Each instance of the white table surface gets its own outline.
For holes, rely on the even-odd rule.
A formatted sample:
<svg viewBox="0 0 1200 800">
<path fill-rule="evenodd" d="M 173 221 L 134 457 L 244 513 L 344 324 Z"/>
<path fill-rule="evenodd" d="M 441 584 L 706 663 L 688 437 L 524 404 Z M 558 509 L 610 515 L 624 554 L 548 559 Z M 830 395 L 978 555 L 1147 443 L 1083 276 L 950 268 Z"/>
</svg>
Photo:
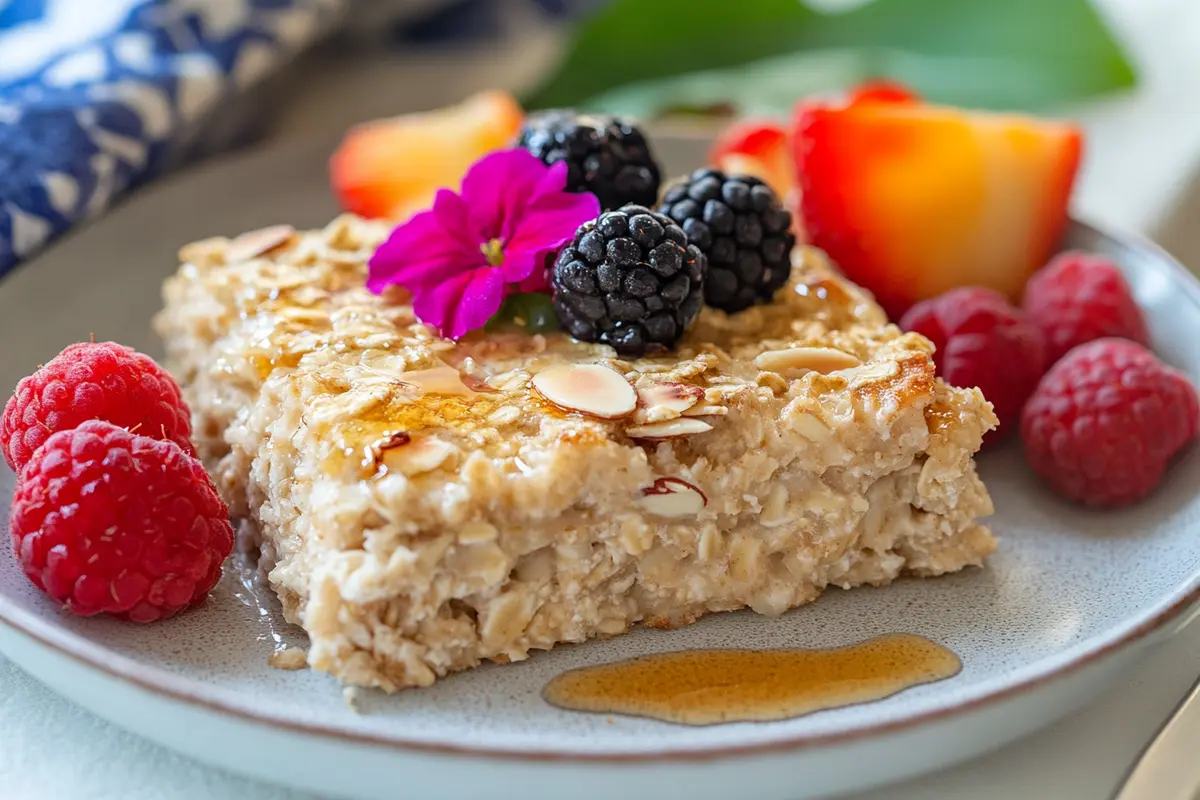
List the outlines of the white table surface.
<svg viewBox="0 0 1200 800">
<path fill-rule="evenodd" d="M 1179 198 L 1194 190 L 1200 143 L 1200 97 L 1194 95 L 1200 68 L 1200 3 L 1191 0 L 1102 0 L 1142 65 L 1147 84 L 1136 94 L 1078 111 L 1089 128 L 1090 149 L 1076 208 L 1082 215 L 1108 224 L 1181 242 L 1181 230 L 1161 230 Z M 126 733 L 51 693 L 0 656 L 0 800 L 317 800 L 313 796 L 264 785 L 219 772 Z M 1108 695 L 1081 712 L 1033 736 L 967 764 L 907 783 L 862 795 L 854 800 L 913 800 L 934 797 L 973 798 L 1055 797 L 1059 800 L 1096 800 L 1107 797 L 1117 780 L 1200 673 L 1200 626 L 1195 625 L 1161 648 Z M 556 51 L 554 37 L 546 35 L 472 54 L 415 56 L 311 70 L 304 96 L 290 106 L 280 122 L 280 137 L 306 136 L 341 128 L 352 121 L 441 103 L 486 84 L 516 86 L 527 83 Z M 413 80 L 414 73 L 432 74 L 437 80 Z"/>
</svg>

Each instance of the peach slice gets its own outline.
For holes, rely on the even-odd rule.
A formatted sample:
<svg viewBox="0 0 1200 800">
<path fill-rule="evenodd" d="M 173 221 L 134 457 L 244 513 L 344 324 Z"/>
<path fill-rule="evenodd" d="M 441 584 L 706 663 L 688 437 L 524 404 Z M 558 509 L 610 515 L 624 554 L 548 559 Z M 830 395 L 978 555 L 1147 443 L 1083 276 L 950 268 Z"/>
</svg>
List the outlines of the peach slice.
<svg viewBox="0 0 1200 800">
<path fill-rule="evenodd" d="M 401 221 L 431 205 L 438 188 L 457 189 L 466 170 L 483 155 L 509 145 L 514 140 L 525 115 L 513 97 L 505 91 L 487 91 L 468 98 L 457 105 L 365 123 L 351 128 L 332 156 L 329 167 L 333 191 L 344 209 L 361 216 Z"/>
</svg>

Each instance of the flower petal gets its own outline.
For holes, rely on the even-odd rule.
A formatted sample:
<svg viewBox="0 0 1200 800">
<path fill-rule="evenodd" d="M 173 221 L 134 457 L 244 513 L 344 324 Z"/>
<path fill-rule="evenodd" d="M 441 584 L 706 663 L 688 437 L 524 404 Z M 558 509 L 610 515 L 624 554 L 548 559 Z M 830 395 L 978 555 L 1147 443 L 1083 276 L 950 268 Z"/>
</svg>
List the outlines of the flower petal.
<svg viewBox="0 0 1200 800">
<path fill-rule="evenodd" d="M 506 245 L 503 267 L 506 280 L 511 283 L 518 283 L 531 276 L 542 264 L 547 253 L 557 251 L 570 241 L 582 224 L 597 217 L 601 210 L 596 196 L 589 193 L 573 193 L 559 192 L 543 195 L 535 200 L 525 212 L 512 238 Z"/>
<path fill-rule="evenodd" d="M 410 264 L 394 274 L 388 283 L 395 283 L 414 293 L 430 290 L 442 282 L 488 265 L 481 254 L 469 260 L 457 255 L 451 258 L 429 260 Z"/>
<path fill-rule="evenodd" d="M 470 282 L 463 293 L 454 318 L 454 324 L 450 332 L 452 337 L 457 339 L 472 330 L 483 328 L 492 317 L 500 310 L 505 294 L 505 282 L 501 269 L 493 267 L 474 271 Z"/>
<path fill-rule="evenodd" d="M 534 268 L 528 276 L 517 283 L 517 291 L 523 293 L 551 293 L 550 278 L 550 272 L 556 252 L 548 252 L 539 256 L 539 260 L 535 262 Z"/>
<path fill-rule="evenodd" d="M 482 328 L 499 309 L 504 298 L 504 281 L 500 269 L 486 267 L 463 273 L 443 282 L 431 290 L 417 295 L 414 299 L 414 311 L 420 321 L 437 328 L 440 336 L 456 339 L 477 328 Z"/>
<path fill-rule="evenodd" d="M 546 199 L 566 195 L 565 189 L 568 173 L 568 168 L 566 162 L 557 162 L 546 169 L 542 177 L 534 188 L 532 193 L 518 213 L 506 218 L 503 233 L 503 240 L 508 243 L 516 236 L 524 218 L 533 207 L 541 203 Z"/>
<path fill-rule="evenodd" d="M 593 195 L 564 192 L 568 169 L 564 162 L 548 167 L 527 151 L 516 149 L 491 153 L 475 163 L 464 178 L 461 193 L 439 190 L 431 208 L 397 227 L 371 259 L 367 286 L 378 293 L 395 282 L 412 292 L 414 311 L 420 320 L 438 329 L 441 335 L 456 338 L 485 325 L 500 310 L 506 293 L 514 284 L 528 291 L 546 290 L 546 260 L 572 238 L 580 224 L 599 215 L 599 203 Z M 504 258 L 500 267 L 488 266 L 481 245 L 499 238 Z"/>
<path fill-rule="evenodd" d="M 463 239 L 459 234 L 467 225 L 469 211 L 459 197 L 452 192 L 441 190 L 436 197 L 433 209 L 416 214 L 406 222 L 396 227 L 370 259 L 367 286 L 372 292 L 381 293 L 388 285 L 396 283 L 413 292 L 417 292 L 447 277 L 478 266 L 483 260 L 481 253 L 471 250 L 471 241 Z"/>
<path fill-rule="evenodd" d="M 473 272 L 464 272 L 413 296 L 414 313 L 420 321 L 437 329 L 440 335 L 446 336 L 452 323 L 454 312 L 461 299 L 462 293 L 473 277 Z"/>
<path fill-rule="evenodd" d="M 568 171 L 568 164 L 564 161 L 559 161 L 549 167 L 535 188 L 531 201 L 543 195 L 561 193 L 566 190 Z"/>
<path fill-rule="evenodd" d="M 441 189 L 436 193 L 432 211 L 443 231 L 453 239 L 461 243 L 466 250 L 473 244 L 481 244 L 487 241 L 480 232 L 471 227 L 471 209 L 462 196 L 450 190 Z"/>
<path fill-rule="evenodd" d="M 477 161 L 464 176 L 461 189 L 462 197 L 471 210 L 472 228 L 486 241 L 497 237 L 506 242 L 511 234 L 511 229 L 549 170 L 537 157 L 522 149 L 508 149 L 494 152 Z"/>
</svg>

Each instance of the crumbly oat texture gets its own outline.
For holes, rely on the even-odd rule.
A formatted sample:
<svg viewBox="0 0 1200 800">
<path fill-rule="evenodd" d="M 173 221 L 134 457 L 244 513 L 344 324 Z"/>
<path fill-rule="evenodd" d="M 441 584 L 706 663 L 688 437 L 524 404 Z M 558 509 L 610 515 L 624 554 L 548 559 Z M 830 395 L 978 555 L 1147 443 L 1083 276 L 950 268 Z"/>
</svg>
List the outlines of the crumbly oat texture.
<svg viewBox="0 0 1200 800">
<path fill-rule="evenodd" d="M 182 249 L 183 266 L 165 285 L 166 308 L 155 321 L 192 408 L 198 448 L 234 511 L 258 524 L 271 580 L 288 618 L 310 634 L 309 664 L 351 684 L 391 690 L 424 685 L 485 660 L 508 663 L 555 644 L 623 633 L 636 623 L 665 627 L 690 623 L 707 612 L 744 608 L 775 615 L 815 599 L 827 586 L 883 585 L 903 574 L 932 576 L 979 564 L 996 545 L 979 519 L 993 512 L 972 457 L 996 418 L 979 391 L 950 388 L 935 378 L 927 339 L 899 331 L 866 295 L 834 274 L 818 251 L 797 249 L 791 280 L 774 302 L 732 316 L 706 308 L 672 355 L 624 361 L 607 346 L 577 343 L 562 335 L 474 334 L 454 344 L 417 322 L 401 291 L 379 298 L 364 289 L 366 261 L 388 232 L 385 225 L 342 216 L 322 230 L 305 233 L 276 228 L 233 239 L 209 239 Z M 578 413 L 570 403 L 573 390 L 615 413 Z M 636 408 L 621 385 L 607 368 L 636 388 Z"/>
</svg>

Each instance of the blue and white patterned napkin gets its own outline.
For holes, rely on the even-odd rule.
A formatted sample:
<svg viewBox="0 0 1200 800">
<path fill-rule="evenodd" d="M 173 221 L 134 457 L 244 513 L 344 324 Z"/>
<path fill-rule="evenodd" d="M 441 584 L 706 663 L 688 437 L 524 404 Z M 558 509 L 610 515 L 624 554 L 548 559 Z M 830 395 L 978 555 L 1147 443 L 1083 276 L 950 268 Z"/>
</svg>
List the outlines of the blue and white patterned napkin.
<svg viewBox="0 0 1200 800">
<path fill-rule="evenodd" d="M 124 192 L 197 155 L 225 148 L 243 141 L 262 105 L 246 96 L 287 65 L 291 58 L 345 21 L 344 34 L 363 50 L 369 37 L 373 46 L 396 47 L 477 39 L 497 32 L 497 17 L 514 4 L 527 3 L 549 17 L 570 17 L 597 6 L 604 0 L 0 0 L 0 276 L 77 222 L 103 212 Z"/>
<path fill-rule="evenodd" d="M 345 0 L 0 0 L 0 274 L 78 221 L 102 212 L 125 190 L 160 173 L 191 151 L 203 148 L 208 131 L 224 131 L 215 111 L 234 96 L 255 86 L 335 24 Z"/>
</svg>

